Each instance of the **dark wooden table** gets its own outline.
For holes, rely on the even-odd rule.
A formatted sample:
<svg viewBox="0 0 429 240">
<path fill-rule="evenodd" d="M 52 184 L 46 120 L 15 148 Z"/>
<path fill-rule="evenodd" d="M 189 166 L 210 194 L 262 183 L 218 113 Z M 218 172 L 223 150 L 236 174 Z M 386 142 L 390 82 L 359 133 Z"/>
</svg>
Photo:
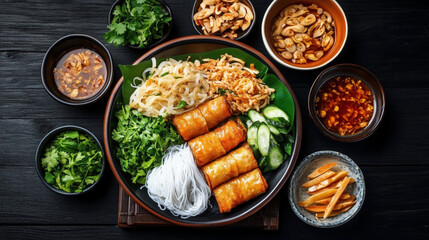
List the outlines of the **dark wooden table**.
<svg viewBox="0 0 429 240">
<path fill-rule="evenodd" d="M 117 238 L 161 239 L 194 239 L 253 238 L 302 239 L 311 237 L 315 239 L 389 239 L 429 239 L 429 107 L 429 2 L 419 0 L 407 1 L 339 0 L 347 15 L 349 26 L 349 37 L 342 54 L 329 66 L 340 63 L 355 63 L 368 68 L 379 78 L 386 92 L 386 109 L 385 118 L 378 130 L 368 139 L 355 143 L 339 143 L 324 137 L 316 128 L 310 118 L 306 107 L 308 91 L 315 77 L 324 69 L 302 72 L 278 66 L 292 86 L 298 97 L 303 116 L 303 140 L 299 160 L 315 151 L 327 149 L 339 151 L 351 157 L 361 168 L 366 178 L 367 194 L 363 208 L 353 220 L 345 225 L 334 229 L 318 229 L 307 225 L 296 217 L 288 204 L 285 187 L 281 192 L 280 230 L 275 232 L 267 232 L 251 230 L 218 230 L 175 228 L 124 229 L 117 227 L 118 193 L 118 184 L 109 169 L 98 189 L 89 195 L 80 197 L 64 197 L 50 191 L 40 181 L 34 168 L 34 157 L 37 145 L 43 136 L 53 128 L 68 124 L 75 124 L 90 129 L 102 140 L 102 122 L 107 98 L 94 105 L 86 107 L 73 107 L 60 104 L 51 98 L 43 89 L 40 78 L 40 65 L 45 52 L 54 41 L 67 34 L 78 33 L 89 34 L 102 41 L 107 25 L 107 17 L 112 1 L 88 1 L 84 0 L 66 1 L 21 1 L 3 0 L 0 4 L 0 203 L 0 239 L 33 238 L 47 239 L 56 238 L 110 239 Z M 166 0 L 174 12 L 174 27 L 170 38 L 196 34 L 191 22 L 192 0 Z M 252 33 L 243 41 L 268 56 L 262 42 L 260 28 L 263 15 L 270 1 L 253 0 L 257 12 L 256 25 Z M 143 53 L 126 47 L 117 47 L 107 44 L 114 58 L 116 80 L 121 76 L 117 64 L 130 64 Z"/>
</svg>

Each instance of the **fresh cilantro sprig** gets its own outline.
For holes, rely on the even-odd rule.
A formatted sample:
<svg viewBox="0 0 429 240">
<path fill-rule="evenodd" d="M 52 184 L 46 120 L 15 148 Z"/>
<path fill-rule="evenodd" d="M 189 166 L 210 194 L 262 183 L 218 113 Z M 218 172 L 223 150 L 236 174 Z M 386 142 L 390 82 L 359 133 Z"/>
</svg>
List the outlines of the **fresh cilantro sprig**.
<svg viewBox="0 0 429 240">
<path fill-rule="evenodd" d="M 123 45 L 134 45 L 143 48 L 160 39 L 164 36 L 166 30 L 172 19 L 168 12 L 164 9 L 160 2 L 156 0 L 125 0 L 125 2 L 121 5 L 116 6 L 113 12 L 113 17 L 112 21 L 108 27 L 109 31 L 104 36 L 105 41 L 116 46 Z"/>
<path fill-rule="evenodd" d="M 88 187 L 93 184 L 99 179 L 102 167 L 102 154 L 100 149 L 95 140 L 89 135 L 76 131 L 66 131 L 58 136 L 49 144 L 45 150 L 44 156 L 41 160 L 42 167 L 45 171 L 45 175 L 44 177 L 47 182 L 56 188 L 70 193 L 81 192 Z"/>
<path fill-rule="evenodd" d="M 173 145 L 181 144 L 182 140 L 172 125 L 161 116 L 156 118 L 143 116 L 140 112 L 126 105 L 116 112 L 116 117 L 118 121 L 117 127 L 112 131 L 112 139 L 118 143 L 116 150 L 116 157 L 119 159 L 122 171 L 130 174 L 133 183 L 145 184 L 146 175 L 149 170 L 161 164 L 161 160 L 164 153 L 167 148 Z"/>
</svg>

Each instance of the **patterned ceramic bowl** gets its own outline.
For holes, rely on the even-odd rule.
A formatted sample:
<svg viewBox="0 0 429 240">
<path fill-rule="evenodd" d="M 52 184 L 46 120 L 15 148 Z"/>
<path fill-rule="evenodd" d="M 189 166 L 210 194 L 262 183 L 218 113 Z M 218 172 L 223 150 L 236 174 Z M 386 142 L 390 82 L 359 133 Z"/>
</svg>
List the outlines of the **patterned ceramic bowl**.
<svg viewBox="0 0 429 240">
<path fill-rule="evenodd" d="M 292 209 L 299 218 L 306 223 L 312 226 L 322 228 L 332 228 L 344 224 L 353 218 L 360 210 L 363 204 L 365 196 L 365 185 L 363 173 L 354 161 L 347 156 L 338 152 L 326 150 L 316 152 L 309 155 L 301 162 L 294 172 L 288 187 L 288 198 Z M 351 209 L 336 216 L 325 219 L 322 218 L 316 219 L 315 214 L 308 211 L 302 207 L 298 206 L 298 201 L 302 201 L 309 197 L 305 189 L 301 185 L 308 181 L 307 176 L 316 169 L 330 162 L 338 162 L 332 169 L 334 171 L 348 171 L 348 176 L 353 178 L 355 182 L 348 185 L 346 191 L 351 195 L 356 196 L 356 202 Z"/>
</svg>

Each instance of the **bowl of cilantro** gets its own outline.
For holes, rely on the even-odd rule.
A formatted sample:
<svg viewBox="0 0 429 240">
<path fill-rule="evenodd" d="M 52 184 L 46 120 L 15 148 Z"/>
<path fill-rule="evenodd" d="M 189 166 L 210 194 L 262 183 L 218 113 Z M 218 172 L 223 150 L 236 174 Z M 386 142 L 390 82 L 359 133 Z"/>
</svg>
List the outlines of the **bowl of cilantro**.
<svg viewBox="0 0 429 240">
<path fill-rule="evenodd" d="M 42 182 L 51 190 L 57 193 L 65 195 L 79 195 L 88 192 L 98 184 L 104 172 L 105 166 L 105 154 L 101 144 L 94 134 L 82 127 L 71 125 L 67 125 L 55 129 L 48 133 L 41 141 L 37 149 L 35 160 L 36 160 L 36 170 Z"/>
<path fill-rule="evenodd" d="M 117 0 L 111 7 L 108 18 L 108 27 L 109 31 L 104 34 L 104 38 L 106 42 L 117 46 L 121 45 L 130 47 L 136 49 L 148 49 L 153 47 L 166 40 L 170 33 L 172 28 L 172 20 L 173 18 L 171 8 L 162 0 Z"/>
</svg>

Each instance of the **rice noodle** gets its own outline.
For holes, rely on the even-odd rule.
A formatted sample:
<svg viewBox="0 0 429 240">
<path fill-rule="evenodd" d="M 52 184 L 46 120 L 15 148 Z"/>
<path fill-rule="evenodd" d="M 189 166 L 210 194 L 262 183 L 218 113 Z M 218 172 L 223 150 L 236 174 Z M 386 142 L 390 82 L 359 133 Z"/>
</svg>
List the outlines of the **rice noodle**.
<svg viewBox="0 0 429 240">
<path fill-rule="evenodd" d="M 162 159 L 162 164 L 148 173 L 145 185 L 148 191 L 150 198 L 158 204 L 159 208 L 163 210 L 168 209 L 175 216 L 181 216 L 181 218 L 187 218 L 201 214 L 207 209 L 211 192 L 200 169 L 196 165 L 190 148 L 186 142 L 185 144 L 172 146 L 167 150 Z"/>
<path fill-rule="evenodd" d="M 194 63 L 190 61 L 178 61 L 171 58 L 161 62 L 157 67 L 155 58 L 152 58 L 152 67 L 144 70 L 141 78 L 137 77 L 133 79 L 133 87 L 137 88 L 130 98 L 130 107 L 136 109 L 146 116 L 155 117 L 162 115 L 172 114 L 175 115 L 183 113 L 194 108 L 209 99 L 209 86 L 206 75 L 201 71 L 196 68 L 195 64 L 199 65 L 199 62 Z M 186 102 L 186 106 L 182 107 L 178 104 L 182 101 Z"/>
</svg>

